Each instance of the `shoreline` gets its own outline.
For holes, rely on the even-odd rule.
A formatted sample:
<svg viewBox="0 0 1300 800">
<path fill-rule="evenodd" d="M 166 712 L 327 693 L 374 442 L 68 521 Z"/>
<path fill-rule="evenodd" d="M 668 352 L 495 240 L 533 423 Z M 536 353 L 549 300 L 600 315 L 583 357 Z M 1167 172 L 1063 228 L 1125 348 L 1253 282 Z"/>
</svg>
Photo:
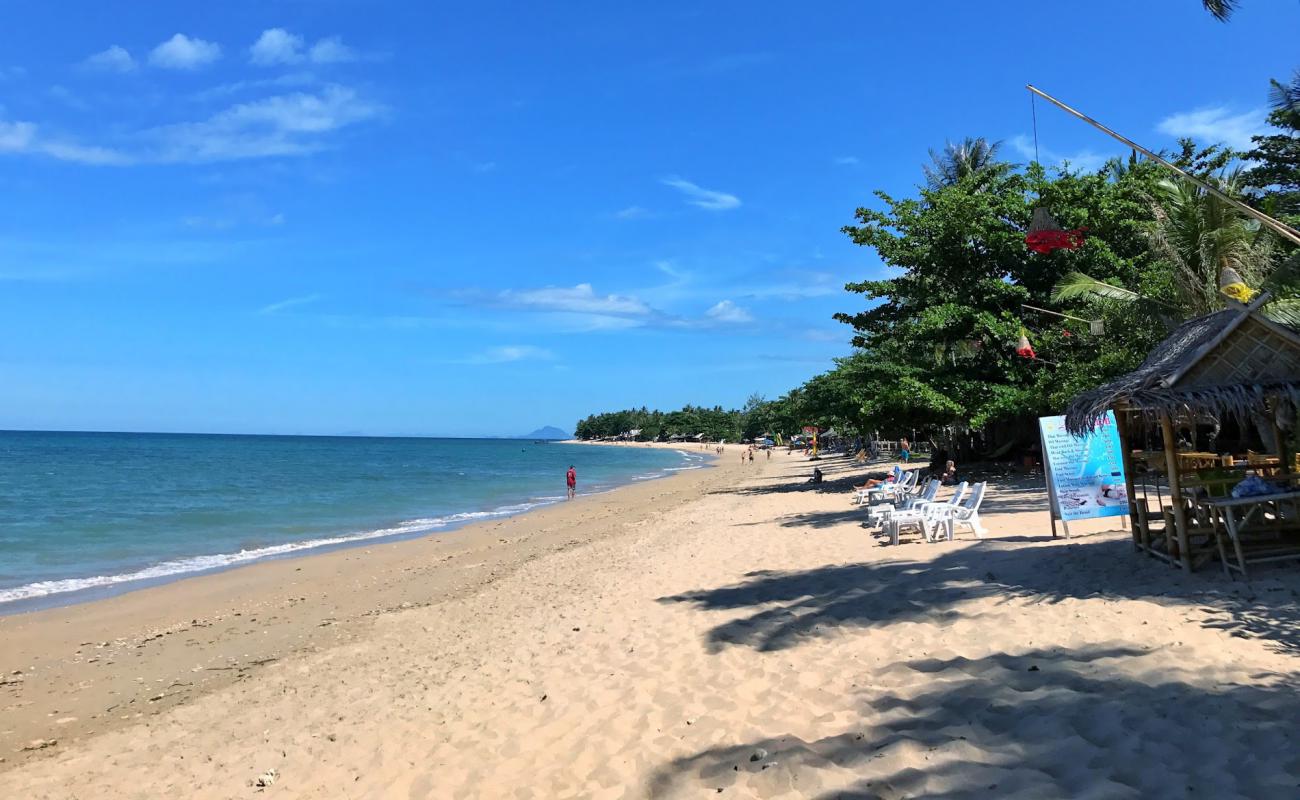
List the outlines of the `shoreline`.
<svg viewBox="0 0 1300 800">
<path fill-rule="evenodd" d="M 248 677 L 259 668 L 303 652 L 317 652 L 354 640 L 381 614 L 440 603 L 469 592 L 554 549 L 580 545 L 587 520 L 622 512 L 633 518 L 652 499 L 689 497 L 701 486 L 716 482 L 721 460 L 711 453 L 700 468 L 674 471 L 653 479 L 636 481 L 505 516 L 470 521 L 452 529 L 372 539 L 192 573 L 82 601 L 0 614 L 0 705 L 5 721 L 0 727 L 0 772 L 36 755 L 20 748 L 36 740 L 77 741 L 157 714 Z M 167 643 L 185 639 L 180 649 Z"/>
<path fill-rule="evenodd" d="M 272 561 L 288 560 L 388 542 L 404 541 L 457 532 L 470 525 L 526 514 L 564 502 L 564 497 L 528 499 L 491 508 L 454 512 L 445 516 L 401 521 L 390 526 L 343 533 L 323 533 L 316 537 L 267 545 L 252 551 L 204 554 L 167 559 L 125 573 L 40 580 L 3 590 L 3 594 L 35 586 L 56 586 L 100 582 L 0 601 L 0 619 L 13 615 L 96 602 L 132 592 Z M 684 470 L 670 466 L 651 478 L 637 477 L 616 485 L 596 484 L 599 488 L 579 496 L 594 496 L 641 483 L 671 477 Z M 714 457 L 711 453 L 700 467 L 710 466 Z M 632 447 L 635 443 L 601 443 Z M 592 444 L 564 440 L 563 444 Z M 670 449 L 686 452 L 684 448 L 676 446 Z"/>
<path fill-rule="evenodd" d="M 1211 570 L 1188 574 L 1133 553 L 1131 535 L 1104 519 L 1073 526 L 1071 539 L 1052 539 L 1042 477 L 1002 474 L 981 510 L 988 535 L 929 543 L 915 534 L 893 547 L 866 531 L 848 488 L 890 464 L 855 465 L 837 456 L 820 462 L 827 481 L 813 486 L 807 459 L 780 453 L 741 465 L 734 445 L 715 467 L 436 537 L 251 567 L 41 615 L 45 623 L 21 631 L 0 620 L 0 637 L 27 653 L 0 652 L 0 795 L 32 799 L 255 796 L 260 775 L 283 797 L 565 797 L 618 798 L 926 796 L 1270 797 L 1294 788 L 1300 664 L 1300 575 L 1281 566 L 1236 583 Z"/>
</svg>

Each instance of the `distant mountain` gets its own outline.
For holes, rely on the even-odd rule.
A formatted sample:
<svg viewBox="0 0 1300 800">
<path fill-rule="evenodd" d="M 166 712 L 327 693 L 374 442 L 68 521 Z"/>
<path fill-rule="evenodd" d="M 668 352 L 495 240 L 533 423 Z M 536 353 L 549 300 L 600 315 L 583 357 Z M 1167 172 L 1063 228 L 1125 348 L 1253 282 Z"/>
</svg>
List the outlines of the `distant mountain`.
<svg viewBox="0 0 1300 800">
<path fill-rule="evenodd" d="M 545 426 L 517 438 L 523 439 L 544 440 L 564 440 L 571 439 L 573 435 L 553 426 Z"/>
</svg>

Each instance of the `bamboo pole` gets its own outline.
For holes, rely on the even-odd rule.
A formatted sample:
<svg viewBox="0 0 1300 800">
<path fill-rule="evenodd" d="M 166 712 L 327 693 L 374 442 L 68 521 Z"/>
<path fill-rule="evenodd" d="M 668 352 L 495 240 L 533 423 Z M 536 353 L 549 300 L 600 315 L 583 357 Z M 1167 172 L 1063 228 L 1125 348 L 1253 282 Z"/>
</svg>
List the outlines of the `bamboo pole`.
<svg viewBox="0 0 1300 800">
<path fill-rule="evenodd" d="M 1082 120 L 1115 139 L 1142 153 L 1153 160 L 1257 220 L 1277 233 L 1295 244 L 1300 244 L 1300 232 L 1236 199 L 1176 166 L 1155 153 L 1145 148 L 1030 84 L 1026 84 L 1026 89 L 1047 100 L 1068 113 Z"/>
<path fill-rule="evenodd" d="M 1164 444 L 1164 449 L 1168 472 L 1169 485 L 1181 565 L 1189 573 L 1192 568 L 1188 532 L 1188 526 L 1181 489 L 1181 478 L 1177 454 L 1175 433 L 1172 420 L 1168 413 L 1161 413 L 1159 418 Z M 1166 533 L 1166 544 L 1171 540 Z"/>
<path fill-rule="evenodd" d="M 1140 542 L 1141 530 L 1136 504 L 1133 463 L 1127 428 L 1131 418 L 1128 412 L 1122 409 L 1116 409 L 1115 414 L 1117 429 L 1121 450 L 1121 461 L 1124 471 L 1126 487 L 1126 495 L 1128 499 L 1128 510 L 1131 523 L 1135 550 L 1141 550 Z"/>
</svg>

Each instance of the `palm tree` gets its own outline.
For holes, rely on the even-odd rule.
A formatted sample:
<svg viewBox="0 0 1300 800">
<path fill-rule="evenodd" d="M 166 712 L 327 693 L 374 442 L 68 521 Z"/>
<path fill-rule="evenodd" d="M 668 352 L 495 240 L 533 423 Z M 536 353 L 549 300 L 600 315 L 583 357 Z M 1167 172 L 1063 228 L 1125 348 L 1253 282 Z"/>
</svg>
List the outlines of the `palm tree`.
<svg viewBox="0 0 1300 800">
<path fill-rule="evenodd" d="M 1061 302 L 1085 297 L 1163 305 L 1162 316 L 1172 311 L 1182 320 L 1224 307 L 1224 298 L 1219 291 L 1219 276 L 1226 267 L 1234 270 L 1251 286 L 1274 290 L 1278 299 L 1266 306 L 1264 313 L 1295 325 L 1297 306 L 1294 300 L 1295 268 L 1294 259 L 1278 263 L 1274 237 L 1236 207 L 1184 180 L 1164 180 L 1159 184 L 1152 204 L 1155 222 L 1150 233 L 1151 248 L 1173 268 L 1174 304 L 1158 302 L 1125 288 L 1104 283 L 1076 271 L 1067 275 L 1054 287 L 1053 300 Z M 1231 196 L 1239 195 L 1242 187 L 1241 170 L 1235 170 L 1206 179 Z"/>
<path fill-rule="evenodd" d="M 1235 10 L 1237 5 L 1237 0 L 1202 0 L 1204 8 L 1219 21 L 1226 22 Z"/>
<path fill-rule="evenodd" d="M 966 137 L 959 143 L 948 142 L 941 153 L 930 150 L 931 163 L 922 166 L 929 188 L 936 190 L 953 185 L 972 175 L 996 176 L 1005 173 L 1012 166 L 997 159 L 1001 143 L 989 141 L 982 137 Z"/>
<path fill-rule="evenodd" d="M 1167 179 L 1160 182 L 1153 207 L 1156 222 L 1151 235 L 1152 249 L 1166 260 L 1175 270 L 1174 284 L 1179 304 L 1189 316 L 1201 315 L 1223 306 L 1219 291 L 1219 275 L 1226 268 L 1233 268 L 1250 286 L 1259 286 L 1272 267 L 1275 252 L 1273 238 L 1234 206 L 1187 181 Z M 1241 171 L 1237 169 L 1210 180 L 1222 191 L 1230 196 L 1239 196 L 1242 188 Z"/>
</svg>

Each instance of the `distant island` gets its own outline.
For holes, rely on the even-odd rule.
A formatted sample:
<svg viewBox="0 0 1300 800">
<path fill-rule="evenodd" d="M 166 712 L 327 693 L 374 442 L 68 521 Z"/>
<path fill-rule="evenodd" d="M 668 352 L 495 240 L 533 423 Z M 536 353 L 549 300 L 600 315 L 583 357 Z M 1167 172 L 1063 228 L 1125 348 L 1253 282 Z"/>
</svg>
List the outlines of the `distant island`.
<svg viewBox="0 0 1300 800">
<path fill-rule="evenodd" d="M 545 426 L 518 437 L 522 439 L 545 440 L 567 440 L 572 438 L 572 435 L 559 428 L 552 426 Z"/>
</svg>

